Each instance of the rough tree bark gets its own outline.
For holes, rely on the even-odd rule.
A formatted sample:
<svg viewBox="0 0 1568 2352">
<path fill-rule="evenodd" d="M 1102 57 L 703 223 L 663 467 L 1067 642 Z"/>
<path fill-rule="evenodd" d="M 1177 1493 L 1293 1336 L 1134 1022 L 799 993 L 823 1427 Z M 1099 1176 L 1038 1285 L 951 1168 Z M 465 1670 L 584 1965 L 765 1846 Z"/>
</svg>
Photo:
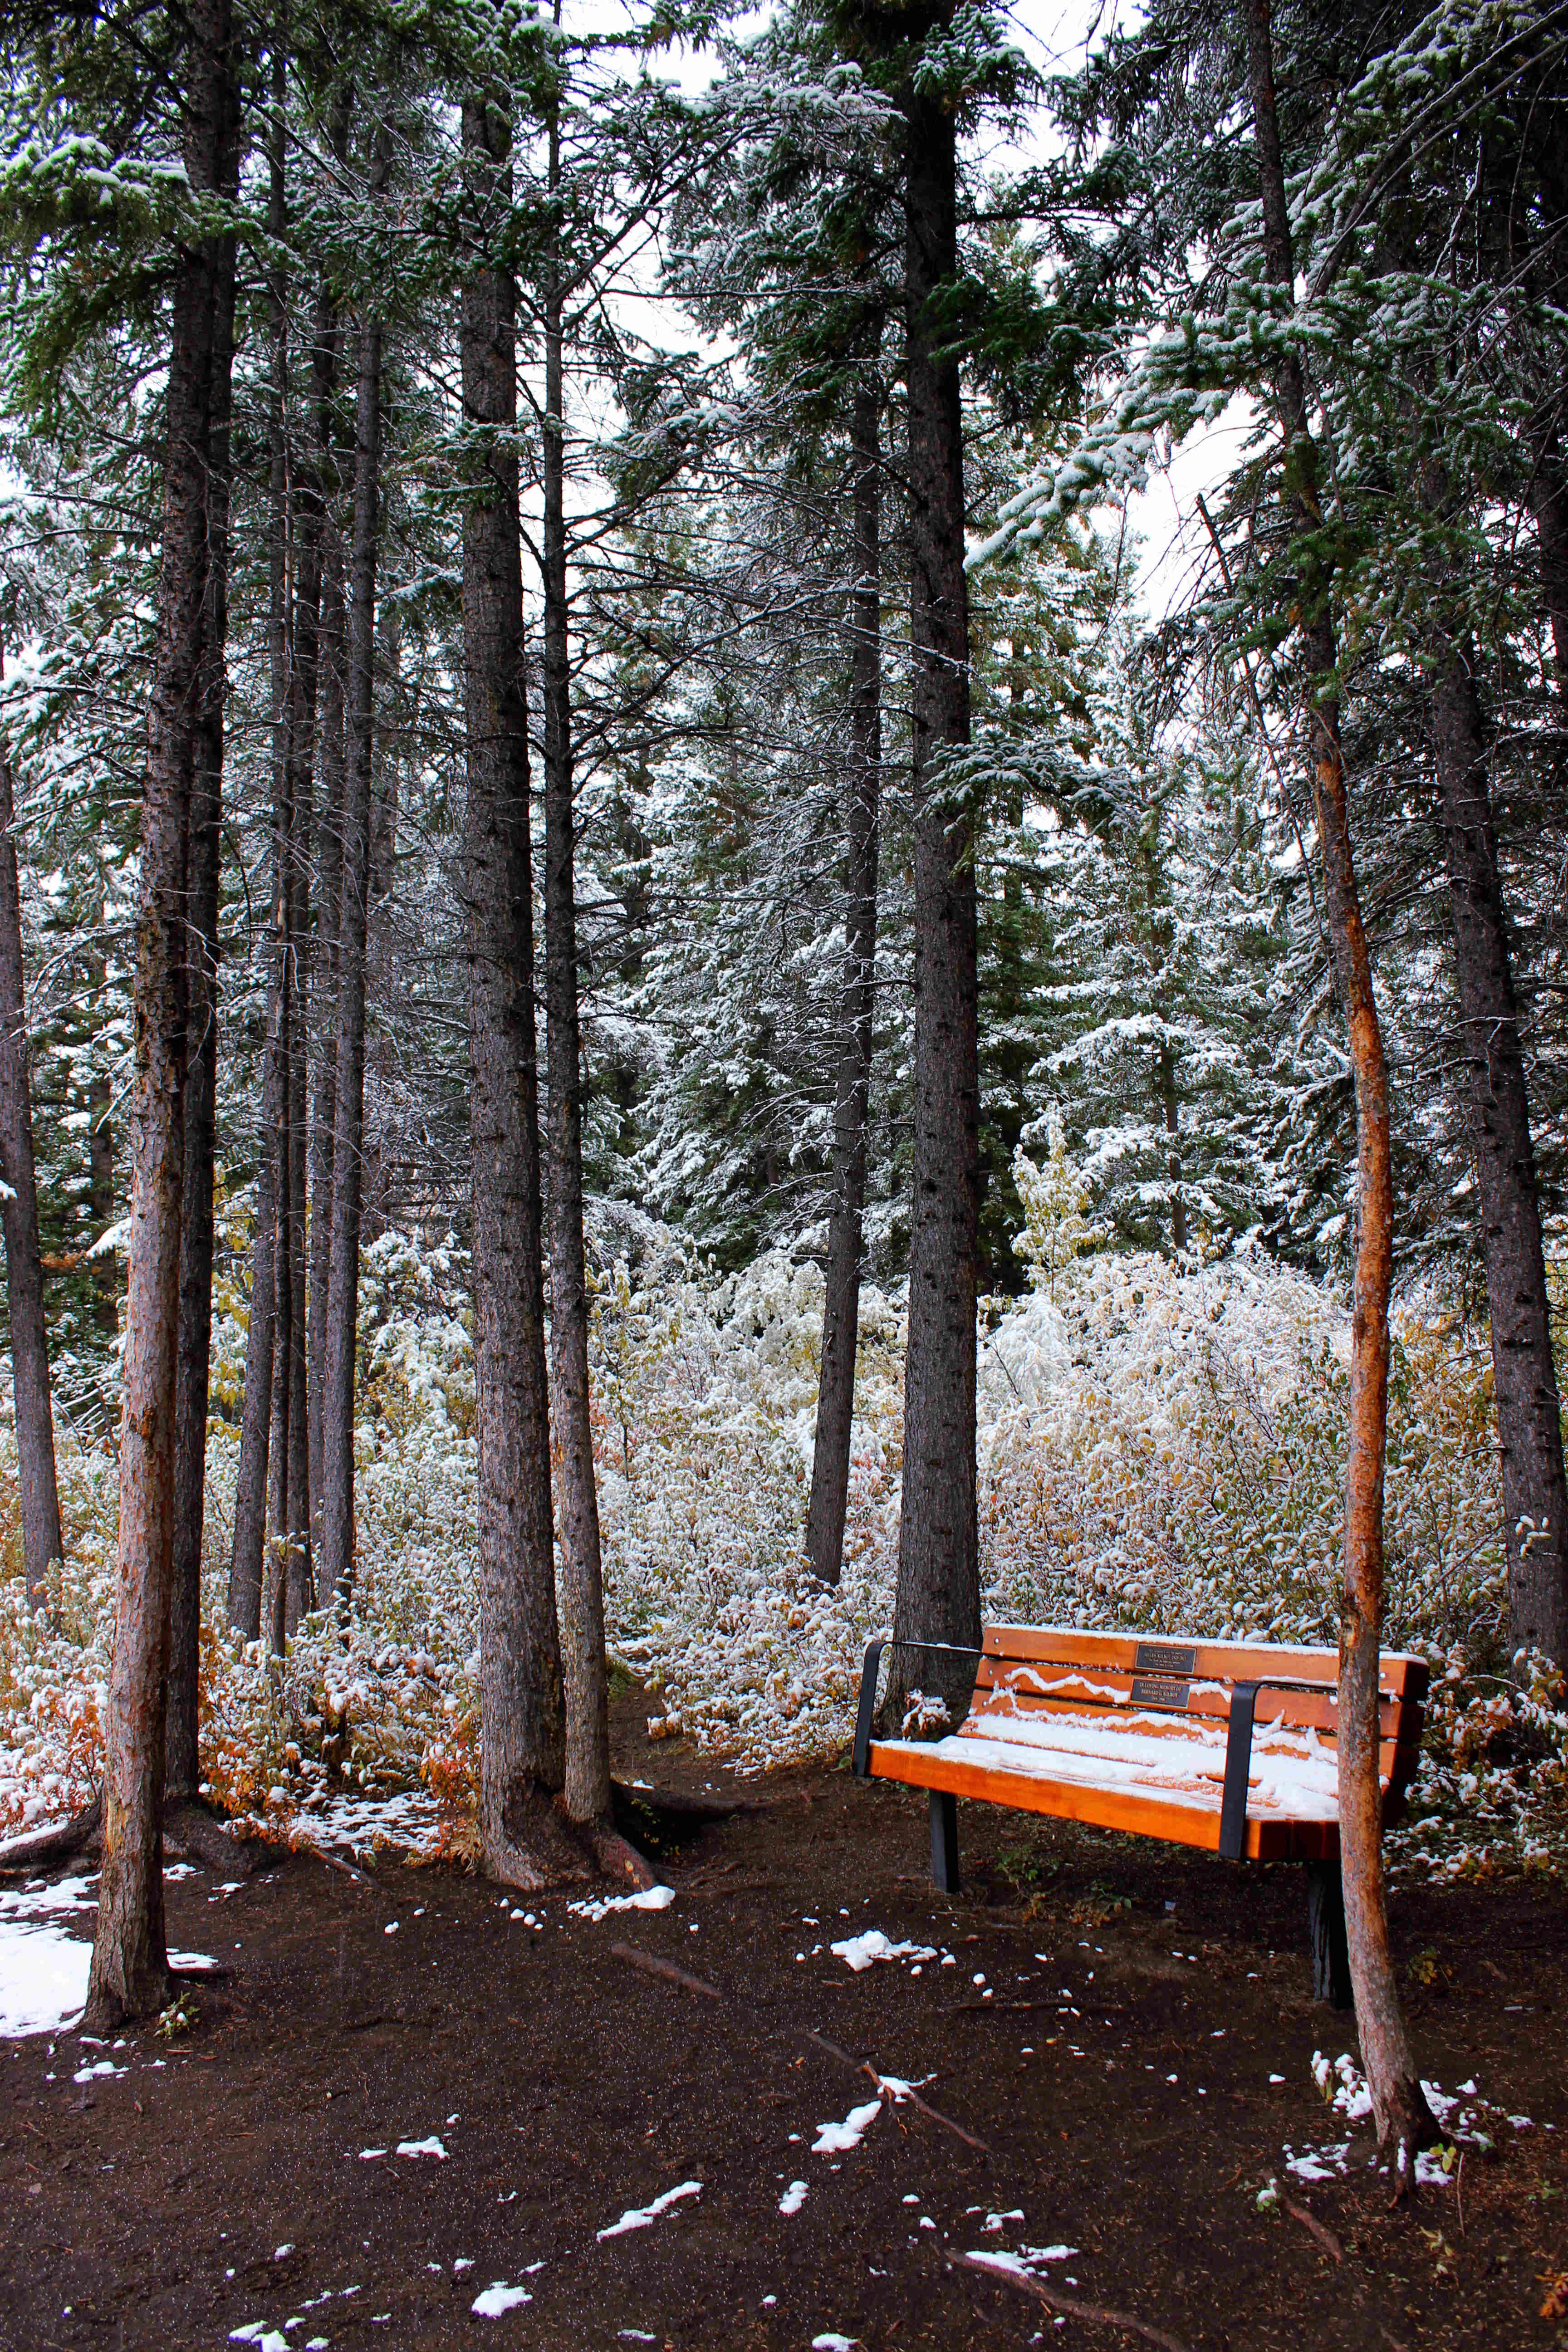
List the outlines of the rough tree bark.
<svg viewBox="0 0 1568 2352">
<path fill-rule="evenodd" d="M 869 382 L 856 392 L 851 420 L 853 528 L 849 779 L 846 814 L 845 959 L 834 1133 L 833 1172 L 819 1388 L 806 1536 L 807 1564 L 819 1581 L 837 1586 L 841 1574 L 855 1387 L 873 1034 L 881 749 L 880 520 L 879 394 Z"/>
<path fill-rule="evenodd" d="M 1559 437 L 1554 433 L 1540 457 L 1533 493 L 1533 510 L 1536 518 L 1542 598 L 1552 631 L 1559 699 L 1568 699 L 1568 467 Z"/>
<path fill-rule="evenodd" d="M 337 519 L 342 468 L 335 395 L 342 335 L 334 329 L 331 380 L 316 410 L 316 458 L 321 487 L 321 617 L 317 648 L 316 761 L 320 810 L 317 840 L 317 934 L 312 972 L 310 1160 L 308 1173 L 310 1216 L 307 1289 L 306 1436 L 312 1567 L 320 1548 L 321 1475 L 321 1402 L 330 1269 L 334 1117 L 338 897 L 341 876 L 344 732 L 343 674 L 345 627 L 342 540 Z M 352 86 L 344 83 L 334 96 L 329 131 L 331 149 L 340 163 L 346 158 L 353 100 Z"/>
<path fill-rule="evenodd" d="M 544 259 L 543 328 L 545 396 L 542 430 L 543 509 L 542 523 L 545 999 L 547 1018 L 550 1323 L 560 1555 L 557 1587 L 565 1693 L 565 1806 L 573 1821 L 607 1825 L 612 1808 L 600 1530 L 590 1415 L 589 1323 L 583 1220 L 582 1084 L 574 870 L 574 824 L 564 486 L 564 403 L 562 266 L 555 232 Z M 548 136 L 548 185 L 558 191 L 561 175 L 558 124 L 552 113 Z"/>
<path fill-rule="evenodd" d="M 1393 1191 L 1387 1076 L 1356 882 L 1335 685 L 1339 656 L 1326 581 L 1305 566 L 1297 618 L 1306 666 L 1303 713 L 1310 751 L 1331 961 L 1349 1033 L 1357 1108 L 1357 1216 L 1346 1473 L 1337 1738 L 1342 1875 L 1355 2012 L 1380 2147 L 1387 2148 L 1399 2195 L 1414 2193 L 1415 2150 L 1436 2136 L 1404 2019 L 1389 1938 L 1381 1840 L 1379 1684 L 1384 1601 L 1383 1510 L 1393 1252 Z M 1287 296 L 1295 283 L 1275 97 L 1269 0 L 1243 0 L 1258 163 L 1268 276 Z M 1277 371 L 1276 390 L 1286 449 L 1286 481 L 1303 532 L 1321 526 L 1304 379 L 1294 354 L 1286 354 Z"/>
<path fill-rule="evenodd" d="M 969 742 L 968 609 L 965 574 L 962 415 L 958 359 L 940 351 L 932 295 L 957 272 L 955 122 L 938 99 L 911 93 L 906 100 L 906 296 L 914 827 L 914 938 L 913 1169 L 902 1503 L 893 1634 L 899 1640 L 975 1646 L 980 1637 L 975 1452 L 975 1398 L 979 1192 L 976 908 L 971 815 L 933 772 L 943 753 Z M 888 1706 L 894 1712 L 912 1680 L 944 1697 L 956 1719 L 973 1685 L 973 1666 L 904 1648 L 891 1653 Z"/>
<path fill-rule="evenodd" d="M 96 1070 L 89 1082 L 89 1172 L 90 1216 L 95 1238 L 103 1236 L 114 1223 L 115 1186 L 114 1181 L 115 1150 L 111 1083 L 107 1070 Z M 119 1336 L 119 1281 L 115 1253 L 110 1249 L 93 1259 L 95 1322 L 110 1349 Z M 105 986 L 102 961 L 94 958 L 96 988 L 100 996 Z"/>
<path fill-rule="evenodd" d="M 184 1154 L 185 903 L 187 841 L 203 662 L 216 247 L 211 238 L 187 244 L 176 260 L 167 396 L 163 536 L 141 839 L 140 901 L 134 990 L 135 1066 L 131 1115 L 132 1202 L 121 1444 L 116 1626 L 105 1713 L 103 1862 L 84 2025 L 99 2032 L 166 2004 L 172 1989 L 163 1927 L 161 1814 L 164 1707 L 173 1562 L 174 1404 Z M 185 168 L 194 191 L 218 189 L 228 121 L 231 27 L 228 0 L 193 0 L 185 13 Z"/>
<path fill-rule="evenodd" d="M 1568 1520 L 1561 1420 L 1525 1073 L 1490 803 L 1486 738 L 1471 661 L 1466 646 L 1449 641 L 1437 647 L 1432 687 L 1432 726 L 1470 1097 L 1509 1565 L 1510 1640 L 1516 1654 L 1536 1649 L 1568 1663 Z"/>
<path fill-rule="evenodd" d="M 1180 1122 L 1173 1048 L 1167 1037 L 1161 1042 L 1157 1055 L 1156 1087 L 1167 1135 L 1172 1139 L 1167 1166 L 1172 1183 L 1171 1206 L 1171 1236 L 1173 1252 L 1179 1253 L 1185 1249 L 1187 1235 L 1185 1204 L 1181 1184 L 1182 1166 L 1179 1149 Z"/>
<path fill-rule="evenodd" d="M 468 792 L 464 865 L 470 953 L 469 1040 L 481 1631 L 480 1835 L 485 1869 L 508 1884 L 539 1886 L 563 1867 L 562 1832 L 553 1801 L 564 1780 L 564 1708 L 554 1582 L 544 1331 L 528 758 L 516 428 L 515 282 L 488 254 L 511 200 L 510 126 L 500 110 L 471 98 L 463 106 L 462 132 L 471 245 L 462 293 L 460 333 L 468 490 L 464 517 L 463 604 Z"/>
<path fill-rule="evenodd" d="M 4 744 L 0 742 L 0 1218 L 4 1230 L 26 1584 L 29 1606 L 39 1611 L 48 1603 L 48 1570 L 63 1555 L 58 1489 L 31 1117 L 29 1055 L 11 767 Z"/>
<path fill-rule="evenodd" d="M 321 651 L 326 563 L 326 470 L 337 365 L 337 328 L 331 291 L 324 282 L 319 295 L 311 353 L 312 391 L 317 426 L 311 456 L 298 467 L 291 655 L 288 872 L 289 909 L 287 977 L 289 1009 L 287 1154 L 287 1214 L 279 1228 L 287 1239 L 288 1344 L 286 1363 L 285 1457 L 281 1469 L 283 1566 L 281 1633 L 286 1643 L 314 1602 L 307 1350 L 307 1193 L 310 1150 L 310 893 Z M 333 144 L 341 148 L 341 100 L 332 122 Z"/>
<path fill-rule="evenodd" d="M 252 1248 L 252 1266 L 228 1600 L 229 1625 L 248 1642 L 260 1636 L 268 1515 L 268 1468 L 272 1462 L 278 1309 L 278 1230 L 284 1174 L 281 1150 L 287 1107 L 288 741 L 288 491 L 286 437 L 287 291 L 276 273 L 268 293 L 274 373 L 271 400 L 268 544 L 273 803 L 266 1030 Z M 285 230 L 284 127 L 287 59 L 281 46 L 273 59 L 268 229 L 280 246 Z"/>
<path fill-rule="evenodd" d="M 200 1591 L 209 1390 L 217 1055 L 217 934 L 226 667 L 227 572 L 236 243 L 224 238 L 214 270 L 205 585 L 200 680 L 189 829 L 186 985 L 187 1041 L 175 1412 L 175 1508 L 170 1652 L 165 1727 L 165 1793 L 173 1799 L 192 1797 L 197 1786 Z M 221 184 L 232 197 L 237 187 L 238 133 L 234 91 Z"/>
<path fill-rule="evenodd" d="M 350 580 L 342 868 L 339 887 L 338 975 L 331 1260 L 321 1429 L 321 1586 L 344 1601 L 352 1587 L 354 1559 L 353 1423 L 363 1148 L 366 959 L 381 425 L 382 325 L 373 313 L 362 324 L 356 402 L 354 487 Z M 373 196 L 385 187 L 391 141 L 384 122 L 377 130 L 370 184 Z"/>
<path fill-rule="evenodd" d="M 321 804 L 318 835 L 318 936 L 314 974 L 315 1000 L 310 1190 L 310 1218 L 308 1289 L 307 1385 L 307 1434 L 313 1554 L 319 1555 L 321 1538 L 322 1395 L 330 1277 L 334 1148 L 339 898 L 341 894 L 344 764 L 344 605 L 342 538 L 329 516 L 319 654 L 319 761 Z"/>
</svg>

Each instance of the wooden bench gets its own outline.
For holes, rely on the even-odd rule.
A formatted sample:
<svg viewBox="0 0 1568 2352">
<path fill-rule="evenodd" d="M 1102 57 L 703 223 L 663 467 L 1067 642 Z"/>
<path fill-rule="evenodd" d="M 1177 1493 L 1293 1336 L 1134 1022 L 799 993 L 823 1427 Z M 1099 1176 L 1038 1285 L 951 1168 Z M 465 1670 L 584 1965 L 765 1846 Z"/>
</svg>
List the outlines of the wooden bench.
<svg viewBox="0 0 1568 2352">
<path fill-rule="evenodd" d="M 1338 1656 L 1332 1650 L 1104 1634 L 1068 1628 L 996 1625 L 984 1628 L 980 1652 L 941 1644 L 898 1644 L 945 1661 L 941 1679 L 951 1689 L 959 1658 L 976 1665 L 971 1705 L 959 1727 L 936 1738 L 873 1738 L 879 1664 L 888 1642 L 869 1643 L 863 1668 L 853 1761 L 856 1776 L 900 1780 L 930 1791 L 933 1881 L 949 1893 L 960 1888 L 955 1801 L 961 1796 L 1210 1850 L 1230 1859 L 1296 1861 L 1307 1864 L 1316 1995 L 1342 2008 L 1352 2005 L 1340 1876 L 1336 1744 Z M 1385 1827 L 1399 1818 L 1417 1759 L 1429 1669 L 1418 1656 L 1384 1653 L 1380 1663 L 1380 1764 Z"/>
</svg>

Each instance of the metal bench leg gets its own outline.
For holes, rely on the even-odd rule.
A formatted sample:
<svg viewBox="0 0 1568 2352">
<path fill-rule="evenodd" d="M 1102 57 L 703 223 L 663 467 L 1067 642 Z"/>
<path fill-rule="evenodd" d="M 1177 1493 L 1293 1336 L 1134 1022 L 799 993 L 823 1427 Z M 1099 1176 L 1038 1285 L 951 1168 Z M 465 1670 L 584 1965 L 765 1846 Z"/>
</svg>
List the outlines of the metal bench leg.
<svg viewBox="0 0 1568 2352">
<path fill-rule="evenodd" d="M 932 1790 L 929 1795 L 931 1851 L 931 1873 L 934 1885 L 942 1891 L 956 1896 L 961 1887 L 955 1796 L 950 1792 Z"/>
<path fill-rule="evenodd" d="M 1308 1864 L 1310 1934 L 1312 1954 L 1315 2000 L 1344 2011 L 1353 2008 L 1340 1863 L 1336 1861 Z"/>
</svg>

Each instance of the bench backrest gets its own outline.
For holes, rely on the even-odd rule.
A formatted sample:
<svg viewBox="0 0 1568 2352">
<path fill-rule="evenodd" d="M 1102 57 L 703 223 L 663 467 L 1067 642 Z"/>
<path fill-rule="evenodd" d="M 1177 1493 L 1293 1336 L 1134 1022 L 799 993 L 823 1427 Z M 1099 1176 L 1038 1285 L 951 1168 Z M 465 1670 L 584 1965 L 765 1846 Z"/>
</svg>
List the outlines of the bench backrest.
<svg viewBox="0 0 1568 2352">
<path fill-rule="evenodd" d="M 968 1727 L 1002 1732 L 1007 1717 L 1036 1712 L 1105 1712 L 1108 1727 L 1134 1717 L 1142 1735 L 1196 1717 L 1228 1722 L 1235 1685 L 1256 1683 L 1255 1739 L 1264 1742 L 1270 1728 L 1316 1734 L 1316 1744 L 1333 1746 L 1337 1726 L 1338 1654 L 1333 1649 L 1117 1634 L 1065 1628 L 997 1624 L 986 1626 Z M 1429 1673 L 1426 1661 L 1409 1654 L 1384 1653 L 1380 1660 L 1380 1779 L 1394 1796 L 1401 1794 L 1415 1772 Z"/>
</svg>

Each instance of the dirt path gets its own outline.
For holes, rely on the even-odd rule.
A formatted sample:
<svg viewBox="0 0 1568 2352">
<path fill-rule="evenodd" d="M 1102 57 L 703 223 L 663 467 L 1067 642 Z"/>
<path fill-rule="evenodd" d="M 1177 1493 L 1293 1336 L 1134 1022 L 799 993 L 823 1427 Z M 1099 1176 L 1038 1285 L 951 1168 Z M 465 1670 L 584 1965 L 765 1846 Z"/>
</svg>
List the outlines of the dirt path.
<svg viewBox="0 0 1568 2352">
<path fill-rule="evenodd" d="M 925 1883 L 923 1804 L 834 1772 L 747 1785 L 757 1810 L 704 1828 L 662 1863 L 677 1900 L 663 1911 L 589 1919 L 442 1872 L 389 1868 L 362 1885 L 296 1858 L 225 1895 L 201 1872 L 170 1885 L 171 1938 L 229 1971 L 201 1988 L 195 2030 L 170 2046 L 145 2032 L 111 2052 L 40 2037 L 0 2045 L 0 2346 L 220 2347 L 242 2329 L 267 2352 L 285 2347 L 805 2347 L 824 2336 L 883 2348 L 1137 2344 L 960 2265 L 966 2250 L 1075 2249 L 1037 2268 L 1054 2295 L 1131 2315 L 1190 2348 L 1568 2345 L 1568 2323 L 1537 2315 L 1568 2258 L 1563 1991 L 1568 1910 L 1561 1896 L 1461 1888 L 1402 1896 L 1396 1924 L 1424 2067 L 1448 2091 L 1474 2082 L 1497 2154 L 1467 2148 L 1461 2192 L 1434 2188 L 1412 2216 L 1393 2214 L 1374 2177 L 1301 2180 L 1283 2161 L 1348 2137 L 1312 2085 L 1310 2058 L 1349 2048 L 1348 2021 L 1310 2006 L 1300 1874 L 1230 1867 L 1101 1834 L 963 1810 L 967 1893 L 952 1904 Z M 934 1950 L 852 1970 L 827 1947 L 871 1928 Z M 621 1769 L 700 1789 L 724 1775 L 643 1743 Z M 878 2092 L 845 2058 L 913 2082 L 947 2123 Z M 822 2126 L 874 2105 L 856 2146 L 814 2153 Z M 721 1990 L 720 2000 L 616 1956 L 620 1943 Z M 1256 2201 L 1269 2179 L 1331 2236 L 1341 2261 L 1298 2215 Z M 471 2307 L 495 2284 L 527 2294 L 488 2319 Z M 612 2225 L 693 2182 L 643 2227 Z M 446 2156 L 395 2151 L 436 2138 Z"/>
</svg>

